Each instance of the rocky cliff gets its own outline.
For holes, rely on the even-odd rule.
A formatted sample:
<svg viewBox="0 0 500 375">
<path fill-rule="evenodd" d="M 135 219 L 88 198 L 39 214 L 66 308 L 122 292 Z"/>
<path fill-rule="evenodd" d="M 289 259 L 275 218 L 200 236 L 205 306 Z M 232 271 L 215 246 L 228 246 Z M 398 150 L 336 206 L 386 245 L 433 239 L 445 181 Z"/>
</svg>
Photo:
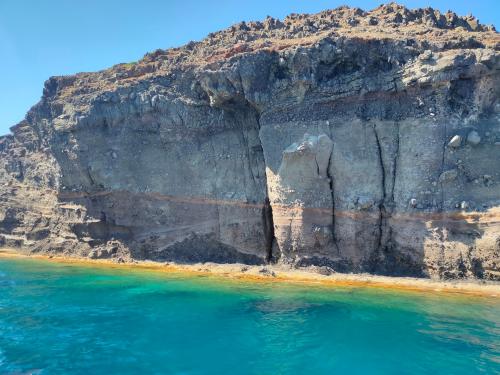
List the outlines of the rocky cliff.
<svg viewBox="0 0 500 375">
<path fill-rule="evenodd" d="M 430 8 L 410 10 L 393 3 L 368 11 L 344 7 L 311 15 L 293 14 L 281 21 L 270 17 L 261 22 L 241 23 L 182 47 L 152 52 L 136 63 L 120 64 L 104 71 L 51 78 L 46 82 L 42 99 L 8 135 L 0 138 L 0 243 L 32 252 L 57 253 L 95 258 L 140 259 L 183 262 L 239 262 L 253 264 L 276 262 L 298 266 L 318 266 L 342 272 L 366 272 L 427 277 L 500 279 L 500 40 L 498 32 L 473 18 L 441 13 Z"/>
</svg>

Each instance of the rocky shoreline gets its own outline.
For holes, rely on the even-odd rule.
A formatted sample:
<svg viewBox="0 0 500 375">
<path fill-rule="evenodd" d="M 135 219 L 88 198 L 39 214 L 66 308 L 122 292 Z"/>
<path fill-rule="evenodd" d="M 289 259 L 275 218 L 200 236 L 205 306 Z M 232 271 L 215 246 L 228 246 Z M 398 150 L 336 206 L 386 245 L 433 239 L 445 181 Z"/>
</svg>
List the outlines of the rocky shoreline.
<svg viewBox="0 0 500 375">
<path fill-rule="evenodd" d="M 150 261 L 131 261 L 103 259 L 91 259 L 74 256 L 69 257 L 35 254 L 15 249 L 0 248 L 0 259 L 16 258 L 39 259 L 56 262 L 95 267 L 113 268 L 182 274 L 194 276 L 207 276 L 251 282 L 273 282 L 331 287 L 362 287 L 377 288 L 410 292 L 437 293 L 486 297 L 495 299 L 500 298 L 500 282 L 472 280 L 435 280 L 418 278 L 377 276 L 369 274 L 349 274 L 335 273 L 328 269 L 313 266 L 297 268 L 281 265 L 260 265 L 207 263 L 187 264 L 181 264 L 170 262 L 163 263 Z"/>
<path fill-rule="evenodd" d="M 500 280 L 500 36 L 493 27 L 482 25 L 473 17 L 431 9 L 409 9 L 391 2 L 369 11 L 344 6 L 314 14 L 293 14 L 285 18 L 240 23 L 178 48 L 153 51 L 137 62 L 116 65 L 102 71 L 48 79 L 41 99 L 8 136 L 0 137 L 0 246 L 24 248 L 35 254 L 180 263 L 238 263 L 284 267 L 318 267 L 344 273 L 450 279 Z"/>
</svg>

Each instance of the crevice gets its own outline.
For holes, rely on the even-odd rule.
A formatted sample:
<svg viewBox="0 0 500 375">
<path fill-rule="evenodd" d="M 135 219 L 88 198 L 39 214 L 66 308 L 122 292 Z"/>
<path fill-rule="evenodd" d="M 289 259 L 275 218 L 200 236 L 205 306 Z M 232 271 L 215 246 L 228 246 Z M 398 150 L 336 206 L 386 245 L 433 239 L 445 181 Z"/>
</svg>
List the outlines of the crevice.
<svg viewBox="0 0 500 375">
<path fill-rule="evenodd" d="M 332 145 L 332 150 L 330 154 L 329 160 L 326 171 L 327 177 L 329 181 L 329 185 L 332 203 L 332 240 L 338 256 L 340 256 L 340 250 L 338 244 L 338 242 L 336 237 L 335 224 L 335 203 L 334 186 L 333 177 L 330 172 L 331 165 L 332 163 L 333 153 L 333 149 L 334 145 Z"/>
<path fill-rule="evenodd" d="M 91 173 L 91 169 L 89 165 L 87 168 L 87 174 L 90 181 L 91 185 L 96 185 L 95 181 Z"/>
<path fill-rule="evenodd" d="M 264 203 L 262 211 L 262 216 L 264 228 L 265 247 L 266 255 L 266 261 L 269 262 L 273 261 L 273 255 L 272 251 L 273 247 L 273 244 L 275 240 L 274 228 L 272 208 L 270 201 L 268 197 L 266 197 Z"/>
<path fill-rule="evenodd" d="M 380 201 L 378 206 L 379 210 L 378 235 L 377 246 L 377 255 L 379 255 L 383 249 L 384 246 L 383 241 L 383 231 L 386 224 L 385 222 L 386 218 L 386 210 L 385 206 L 386 196 L 386 173 L 384 164 L 383 160 L 382 149 L 379 137 L 376 129 L 376 125 L 373 125 L 373 129 L 377 147 L 377 152 L 379 161 L 381 168 L 381 176 L 382 194 L 382 198 Z"/>
<path fill-rule="evenodd" d="M 314 158 L 316 166 L 317 173 L 318 177 L 321 177 L 320 173 L 320 169 L 316 156 Z"/>
<path fill-rule="evenodd" d="M 395 197 L 394 195 L 396 182 L 400 148 L 400 126 L 399 122 L 395 122 L 396 128 L 396 136 L 394 140 L 395 146 L 394 155 L 392 159 L 392 165 L 391 176 L 392 178 L 390 190 L 390 195 L 388 198 L 388 202 L 384 202 L 383 219 L 380 224 L 382 231 L 383 235 L 385 229 L 385 238 L 379 242 L 379 250 L 378 256 L 380 256 L 380 251 L 387 253 L 390 247 L 392 247 L 392 236 L 393 238 L 392 228 L 389 224 L 389 220 L 393 213 L 395 208 Z"/>
<path fill-rule="evenodd" d="M 262 212 L 263 220 L 265 244 L 266 260 L 268 263 L 277 261 L 279 257 L 279 254 L 273 254 L 273 248 L 276 241 L 274 227 L 274 219 L 273 215 L 272 206 L 269 197 L 269 190 L 266 166 L 267 164 L 265 158 L 262 141 L 261 135 L 261 131 L 260 116 L 256 109 L 255 111 L 255 118 L 257 126 L 257 131 L 261 154 L 264 165 L 265 198 Z"/>
<path fill-rule="evenodd" d="M 382 199 L 380 204 L 381 206 L 385 202 L 386 196 L 386 174 L 385 167 L 383 161 L 382 149 L 379 137 L 376 129 L 376 125 L 373 126 L 374 134 L 377 146 L 377 152 L 379 161 L 381 168 L 381 175 L 382 195 Z"/>
<path fill-rule="evenodd" d="M 335 216 L 336 210 L 335 200 L 334 183 L 333 177 L 331 173 L 332 161 L 334 153 L 333 152 L 335 145 L 333 141 L 333 134 L 332 125 L 328 122 L 327 122 L 330 138 L 332 142 L 332 147 L 327 167 L 326 172 L 327 176 L 329 180 L 329 185 L 332 203 L 332 240 L 338 256 L 340 256 L 340 249 L 338 245 L 338 241 L 337 239 L 335 226 L 336 222 Z"/>
</svg>

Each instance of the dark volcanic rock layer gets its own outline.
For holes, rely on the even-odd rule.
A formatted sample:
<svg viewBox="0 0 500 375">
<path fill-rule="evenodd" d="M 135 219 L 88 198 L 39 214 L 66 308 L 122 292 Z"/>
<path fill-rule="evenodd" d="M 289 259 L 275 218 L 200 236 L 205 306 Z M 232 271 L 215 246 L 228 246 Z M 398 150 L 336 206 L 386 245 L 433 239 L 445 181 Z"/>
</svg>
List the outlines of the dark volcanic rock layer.
<svg viewBox="0 0 500 375">
<path fill-rule="evenodd" d="M 499 36 L 493 28 L 481 25 L 473 18 L 427 9 L 410 10 L 391 3 L 368 12 L 345 7 L 312 15 L 291 15 L 282 21 L 269 18 L 262 22 L 241 23 L 180 48 L 155 51 L 137 63 L 120 64 L 101 72 L 51 78 L 46 82 L 42 100 L 30 110 L 24 121 L 12 128 L 12 134 L 0 138 L 0 245 L 19 247 L 31 252 L 58 253 L 96 258 L 139 259 L 185 262 L 213 261 L 257 264 L 271 261 L 303 266 L 326 266 L 338 271 L 449 278 L 500 278 L 500 169 Z"/>
</svg>

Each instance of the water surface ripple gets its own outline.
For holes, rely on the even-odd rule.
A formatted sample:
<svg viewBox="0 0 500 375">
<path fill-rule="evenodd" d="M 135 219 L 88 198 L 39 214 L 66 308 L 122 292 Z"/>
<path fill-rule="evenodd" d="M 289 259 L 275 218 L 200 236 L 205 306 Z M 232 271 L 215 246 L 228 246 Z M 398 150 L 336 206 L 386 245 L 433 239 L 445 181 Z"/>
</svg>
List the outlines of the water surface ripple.
<svg viewBox="0 0 500 375">
<path fill-rule="evenodd" d="M 250 283 L 154 272 L 97 268 L 27 259 L 0 259 L 0 374 L 315 374 L 500 374 L 500 301 L 496 299 L 349 287 L 330 288 L 269 283 Z"/>
</svg>

